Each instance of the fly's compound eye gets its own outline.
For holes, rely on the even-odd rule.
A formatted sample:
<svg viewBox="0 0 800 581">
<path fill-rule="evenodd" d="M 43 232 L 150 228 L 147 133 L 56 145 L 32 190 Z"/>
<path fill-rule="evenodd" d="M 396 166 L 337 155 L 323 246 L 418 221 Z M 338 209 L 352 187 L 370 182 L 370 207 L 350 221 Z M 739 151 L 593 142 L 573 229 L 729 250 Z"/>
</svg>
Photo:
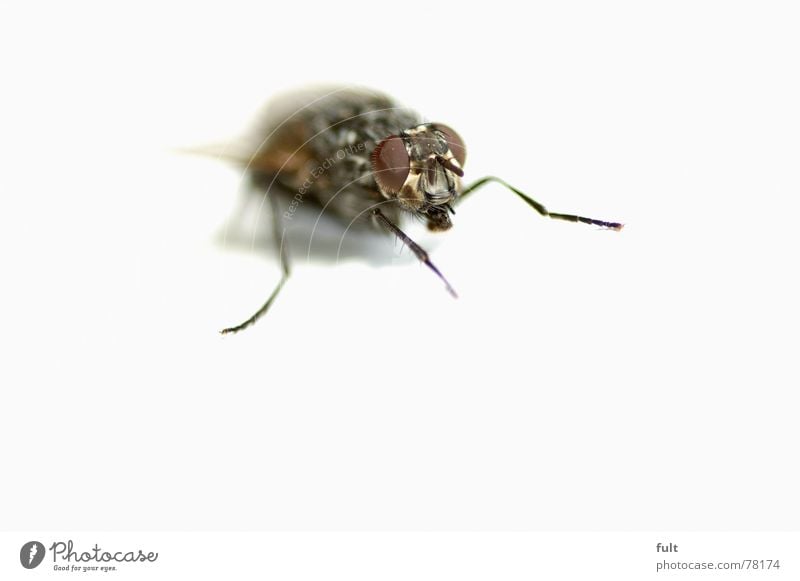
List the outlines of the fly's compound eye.
<svg viewBox="0 0 800 581">
<path fill-rule="evenodd" d="M 372 155 L 372 164 L 373 174 L 382 191 L 389 193 L 398 193 L 404 185 L 410 171 L 410 159 L 403 139 L 399 136 L 391 136 L 378 143 Z"/>
<path fill-rule="evenodd" d="M 462 168 L 464 167 L 466 156 L 466 149 L 463 141 L 459 135 L 453 129 L 446 125 L 438 123 L 434 123 L 431 127 L 435 130 L 441 132 L 444 136 L 451 152 Z"/>
</svg>

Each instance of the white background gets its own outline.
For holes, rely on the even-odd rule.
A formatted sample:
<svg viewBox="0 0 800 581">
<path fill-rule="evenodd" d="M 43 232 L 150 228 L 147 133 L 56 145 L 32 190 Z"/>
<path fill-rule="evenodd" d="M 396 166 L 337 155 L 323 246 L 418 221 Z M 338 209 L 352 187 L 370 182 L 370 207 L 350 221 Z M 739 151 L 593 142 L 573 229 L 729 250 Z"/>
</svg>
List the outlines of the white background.
<svg viewBox="0 0 800 581">
<path fill-rule="evenodd" d="M 5 5 L 0 16 L 1 105 L 0 244 L 2 255 L 0 438 L 3 462 L 0 526 L 6 529 L 94 530 L 171 529 L 739 530 L 797 529 L 798 343 L 797 281 L 800 103 L 798 18 L 790 2 L 555 3 L 529 6 L 496 1 L 480 4 L 421 2 L 386 3 L 130 4 Z M 276 91 L 321 80 L 355 83 L 380 89 L 459 131 L 468 144 L 467 178 L 498 174 L 556 210 L 624 221 L 623 233 L 545 220 L 500 186 L 490 186 L 458 209 L 453 231 L 438 236 L 410 227 L 462 296 L 454 302 L 433 276 L 389 238 L 348 235 L 348 252 L 339 263 L 294 248 L 295 273 L 267 318 L 245 333 L 222 338 L 216 331 L 249 315 L 276 283 L 280 269 L 268 243 L 267 216 L 250 211 L 237 238 L 233 224 L 243 188 L 240 171 L 215 160 L 178 155 L 173 148 L 223 141 L 242 132 L 264 101 Z"/>
</svg>

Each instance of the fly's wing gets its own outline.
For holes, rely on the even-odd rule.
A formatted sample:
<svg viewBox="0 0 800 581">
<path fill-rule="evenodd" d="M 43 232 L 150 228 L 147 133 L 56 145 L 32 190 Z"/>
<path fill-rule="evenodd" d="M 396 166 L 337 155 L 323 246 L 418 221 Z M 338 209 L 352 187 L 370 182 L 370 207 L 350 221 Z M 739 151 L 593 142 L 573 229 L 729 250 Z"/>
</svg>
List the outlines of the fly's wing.
<svg viewBox="0 0 800 581">
<path fill-rule="evenodd" d="M 364 111 L 393 109 L 396 105 L 388 96 L 368 89 L 338 85 L 310 87 L 283 93 L 269 101 L 249 134 L 231 144 L 191 149 L 185 151 L 209 156 L 230 161 L 252 172 L 270 174 L 280 174 L 287 182 L 304 173 L 305 169 L 325 156 L 331 147 L 331 135 L 348 120 L 363 115 Z"/>
<path fill-rule="evenodd" d="M 290 174 L 300 172 L 309 159 L 310 152 L 306 148 L 310 136 L 308 124 L 303 119 L 288 119 L 281 123 L 275 124 L 268 132 L 256 131 L 243 137 L 236 138 L 227 143 L 178 149 L 177 152 L 205 156 L 229 162 L 255 173 L 274 174 Z"/>
</svg>

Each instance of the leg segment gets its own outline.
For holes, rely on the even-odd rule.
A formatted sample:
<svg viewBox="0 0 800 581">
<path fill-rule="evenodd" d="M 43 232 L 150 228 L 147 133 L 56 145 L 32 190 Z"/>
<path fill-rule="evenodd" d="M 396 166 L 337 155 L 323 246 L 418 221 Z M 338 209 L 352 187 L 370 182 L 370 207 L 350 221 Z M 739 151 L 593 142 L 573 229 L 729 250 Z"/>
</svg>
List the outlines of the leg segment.
<svg viewBox="0 0 800 581">
<path fill-rule="evenodd" d="M 549 212 L 543 205 L 507 183 L 501 179 L 493 176 L 487 176 L 476 181 L 469 185 L 460 195 L 458 199 L 460 201 L 470 193 L 490 182 L 496 182 L 502 184 L 525 201 L 529 205 L 535 209 L 541 215 L 550 218 L 575 222 L 580 222 L 615 230 L 621 230 L 624 225 L 616 222 L 611 222 L 575 215 Z"/>
<path fill-rule="evenodd" d="M 287 280 L 290 274 L 290 269 L 287 250 L 284 243 L 283 234 L 280 221 L 280 214 L 278 206 L 274 196 L 270 197 L 273 220 L 273 233 L 275 240 L 276 247 L 278 251 L 282 270 L 282 275 L 280 280 L 265 303 L 248 319 L 237 325 L 224 329 L 219 333 L 224 334 L 235 333 L 244 329 L 255 323 L 260 317 L 266 313 L 278 295 L 281 289 Z"/>
<path fill-rule="evenodd" d="M 379 208 L 372 210 L 373 215 L 385 228 L 394 234 L 416 255 L 418 259 L 434 272 L 444 283 L 448 292 L 455 298 L 457 298 L 457 294 L 447 280 L 438 269 L 431 261 L 427 252 L 423 249 L 382 213 Z"/>
</svg>

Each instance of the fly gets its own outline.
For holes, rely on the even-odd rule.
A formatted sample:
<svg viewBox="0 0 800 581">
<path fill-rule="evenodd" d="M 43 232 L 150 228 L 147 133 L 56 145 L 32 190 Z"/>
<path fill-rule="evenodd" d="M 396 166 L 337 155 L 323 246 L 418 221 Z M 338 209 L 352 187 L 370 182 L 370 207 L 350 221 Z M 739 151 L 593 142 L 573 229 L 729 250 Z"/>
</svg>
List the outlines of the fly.
<svg viewBox="0 0 800 581">
<path fill-rule="evenodd" d="M 271 104 L 259 133 L 264 138 L 252 154 L 236 160 L 242 164 L 255 184 L 270 192 L 273 187 L 291 194 L 288 210 L 281 215 L 289 220 L 300 203 L 313 202 L 324 211 L 333 213 L 348 224 L 364 223 L 396 235 L 444 284 L 447 291 L 455 298 L 456 292 L 425 251 L 398 226 L 402 216 L 412 214 L 423 220 L 431 231 L 450 230 L 456 205 L 486 184 L 495 182 L 509 189 L 544 217 L 588 224 L 615 230 L 622 230 L 623 224 L 575 215 L 547 211 L 545 206 L 499 178 L 492 176 L 483 177 L 466 186 L 462 184 L 466 155 L 466 146 L 457 132 L 446 124 L 425 122 L 417 113 L 399 105 L 387 95 L 362 89 L 339 88 L 326 91 L 302 91 L 288 94 Z M 238 332 L 253 324 L 268 311 L 290 275 L 288 255 L 280 239 L 280 210 L 273 196 L 269 196 L 282 273 L 281 278 L 264 304 L 244 322 L 221 330 L 223 334 Z"/>
</svg>

